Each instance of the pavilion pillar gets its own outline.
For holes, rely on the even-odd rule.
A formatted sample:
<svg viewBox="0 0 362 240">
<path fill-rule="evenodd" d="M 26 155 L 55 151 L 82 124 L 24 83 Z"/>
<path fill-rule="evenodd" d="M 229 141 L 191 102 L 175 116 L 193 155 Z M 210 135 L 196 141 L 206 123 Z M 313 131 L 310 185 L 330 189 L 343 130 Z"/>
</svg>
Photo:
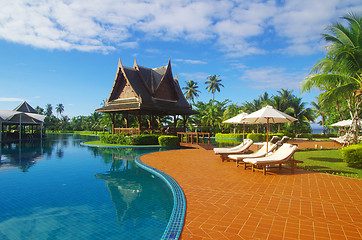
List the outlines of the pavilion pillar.
<svg viewBox="0 0 362 240">
<path fill-rule="evenodd" d="M 177 129 L 176 131 L 177 123 L 177 118 L 175 114 L 174 116 L 174 134 L 177 134 Z"/>
<path fill-rule="evenodd" d="M 21 113 L 19 116 L 20 120 L 19 129 L 19 143 L 21 140 L 22 135 L 21 137 L 22 133 L 21 135 L 22 130 L 21 117 Z"/>
<path fill-rule="evenodd" d="M 183 117 L 183 132 L 186 132 L 186 125 L 188 117 L 189 116 L 185 115 Z"/>
<path fill-rule="evenodd" d="M 125 127 L 128 128 L 128 113 L 126 113 L 125 116 Z"/>
<path fill-rule="evenodd" d="M 115 129 L 115 113 L 109 113 L 110 115 L 111 120 L 112 124 L 112 134 L 116 133 L 115 132 L 114 127 Z"/>
<path fill-rule="evenodd" d="M 154 130 L 154 116 L 155 115 L 151 114 L 151 125 L 150 123 L 151 127 L 151 130 Z"/>
<path fill-rule="evenodd" d="M 140 133 L 141 135 L 141 120 L 142 122 L 141 112 L 139 112 L 137 116 L 138 124 L 139 135 Z"/>
</svg>

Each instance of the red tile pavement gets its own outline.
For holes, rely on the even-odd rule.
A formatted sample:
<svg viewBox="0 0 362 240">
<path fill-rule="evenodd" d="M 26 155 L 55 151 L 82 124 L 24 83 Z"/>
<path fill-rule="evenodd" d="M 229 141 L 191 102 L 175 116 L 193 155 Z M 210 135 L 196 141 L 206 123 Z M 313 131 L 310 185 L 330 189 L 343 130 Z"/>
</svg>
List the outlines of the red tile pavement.
<svg viewBox="0 0 362 240">
<path fill-rule="evenodd" d="M 362 239 L 362 180 L 310 172 L 299 169 L 292 175 L 289 169 L 274 170 L 265 176 L 260 172 L 253 172 L 249 169 L 245 170 L 241 167 L 237 168 L 233 162 L 224 162 L 210 150 L 198 149 L 190 149 L 151 153 L 141 157 L 142 161 L 167 173 L 179 183 L 185 193 L 187 202 L 187 213 L 181 239 L 322 239 Z"/>
</svg>

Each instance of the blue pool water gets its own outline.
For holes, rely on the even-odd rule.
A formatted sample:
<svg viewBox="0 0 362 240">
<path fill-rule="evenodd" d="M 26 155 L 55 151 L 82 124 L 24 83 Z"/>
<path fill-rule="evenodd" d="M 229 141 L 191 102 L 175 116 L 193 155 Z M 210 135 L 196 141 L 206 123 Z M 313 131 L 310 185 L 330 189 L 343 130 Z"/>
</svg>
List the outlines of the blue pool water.
<svg viewBox="0 0 362 240">
<path fill-rule="evenodd" d="M 51 136 L 46 140 L 27 143 L 3 143 L 1 148 L 0 183 L 0 239 L 124 239 L 160 239 L 165 229 L 171 214 L 173 206 L 173 200 L 172 193 L 163 181 L 135 165 L 134 160 L 135 156 L 156 150 L 127 148 L 111 149 L 103 149 L 80 146 L 80 142 L 84 140 L 80 136 L 66 135 Z"/>
</svg>

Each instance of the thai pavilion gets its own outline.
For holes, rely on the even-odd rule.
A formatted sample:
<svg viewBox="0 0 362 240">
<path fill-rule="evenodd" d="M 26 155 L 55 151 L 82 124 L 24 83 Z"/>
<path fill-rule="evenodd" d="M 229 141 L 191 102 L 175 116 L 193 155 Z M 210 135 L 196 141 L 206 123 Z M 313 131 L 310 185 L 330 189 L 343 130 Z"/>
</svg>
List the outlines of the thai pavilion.
<svg viewBox="0 0 362 240">
<path fill-rule="evenodd" d="M 170 60 L 166 66 L 155 68 L 148 68 L 138 65 L 135 59 L 133 68 L 123 66 L 120 59 L 119 61 L 117 71 L 113 86 L 110 94 L 106 102 L 104 107 L 94 110 L 97 112 L 110 113 L 112 122 L 112 133 L 127 132 L 138 134 L 142 133 L 141 122 L 142 116 L 149 115 L 152 122 L 155 116 L 174 116 L 174 124 L 173 129 L 176 130 L 177 119 L 177 115 L 183 116 L 183 130 L 185 130 L 186 120 L 189 115 L 198 114 L 198 112 L 192 109 L 191 105 L 186 100 L 181 90 L 177 77 L 173 77 Z M 134 129 L 128 128 L 128 114 L 132 114 L 137 116 L 138 124 L 138 129 Z M 116 128 L 115 123 L 115 114 L 121 113 L 124 118 L 126 128 Z"/>
</svg>

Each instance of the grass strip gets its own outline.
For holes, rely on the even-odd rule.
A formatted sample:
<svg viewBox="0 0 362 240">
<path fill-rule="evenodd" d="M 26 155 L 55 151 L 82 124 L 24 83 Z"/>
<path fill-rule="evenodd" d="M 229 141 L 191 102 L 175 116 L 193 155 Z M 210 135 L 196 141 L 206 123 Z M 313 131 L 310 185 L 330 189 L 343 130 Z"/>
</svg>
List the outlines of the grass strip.
<svg viewBox="0 0 362 240">
<path fill-rule="evenodd" d="M 358 169 L 349 167 L 347 165 L 343 160 L 340 150 L 319 150 L 317 151 L 297 151 L 294 156 L 296 160 L 300 160 L 304 162 L 299 164 L 298 163 L 298 167 L 309 171 L 319 172 L 348 177 L 362 179 L 362 169 Z"/>
<path fill-rule="evenodd" d="M 118 147 L 116 146 L 123 147 L 163 147 L 160 145 L 130 145 L 114 144 L 110 144 L 104 143 L 100 141 L 87 141 L 89 142 L 85 142 L 83 143 L 87 145 L 104 146 L 113 146 Z"/>
</svg>

